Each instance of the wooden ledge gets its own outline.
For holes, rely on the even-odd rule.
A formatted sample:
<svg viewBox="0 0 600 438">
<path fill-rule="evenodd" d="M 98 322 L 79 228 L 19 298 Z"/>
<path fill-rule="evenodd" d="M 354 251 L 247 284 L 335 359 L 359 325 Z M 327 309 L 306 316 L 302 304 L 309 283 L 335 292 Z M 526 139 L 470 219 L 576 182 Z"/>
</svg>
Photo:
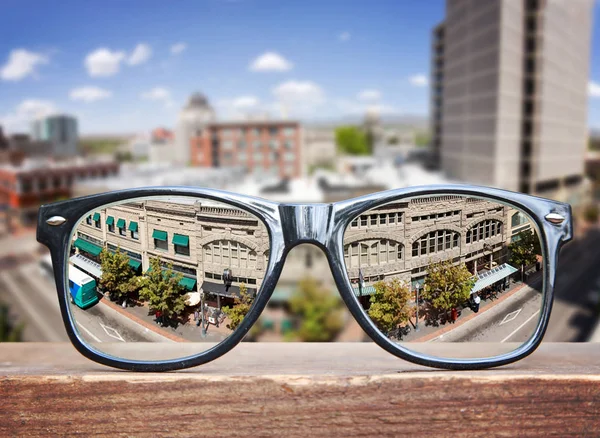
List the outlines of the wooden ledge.
<svg viewBox="0 0 600 438">
<path fill-rule="evenodd" d="M 517 435 L 521 436 L 586 434 L 595 435 L 600 429 L 600 350 L 598 344 L 544 344 L 531 356 L 517 363 L 491 370 L 473 372 L 436 370 L 407 363 L 368 343 L 317 344 L 243 343 L 218 360 L 190 370 L 158 374 L 131 373 L 103 367 L 84 358 L 69 344 L 0 344 L 0 436 L 92 434 L 135 436 L 281 436 L 327 436 L 470 435 Z"/>
</svg>

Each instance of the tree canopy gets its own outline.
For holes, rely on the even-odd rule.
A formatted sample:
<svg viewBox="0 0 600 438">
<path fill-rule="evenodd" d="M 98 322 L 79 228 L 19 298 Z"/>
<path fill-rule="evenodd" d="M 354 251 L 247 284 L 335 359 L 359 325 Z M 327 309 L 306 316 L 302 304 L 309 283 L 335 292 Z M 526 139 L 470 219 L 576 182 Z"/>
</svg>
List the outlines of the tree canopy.
<svg viewBox="0 0 600 438">
<path fill-rule="evenodd" d="M 249 293 L 245 284 L 240 284 L 240 296 L 234 298 L 234 305 L 231 307 L 225 306 L 221 309 L 228 317 L 230 321 L 227 325 L 227 328 L 234 331 L 242 322 L 252 305 L 254 299 L 251 293 Z"/>
<path fill-rule="evenodd" d="M 367 137 L 360 129 L 354 126 L 343 126 L 336 128 L 335 132 L 336 142 L 339 151 L 345 154 L 352 155 L 368 155 L 370 152 Z"/>
<path fill-rule="evenodd" d="M 186 306 L 186 295 L 183 293 L 185 289 L 179 283 L 184 276 L 180 273 L 175 273 L 172 269 L 172 265 L 168 265 L 167 269 L 162 269 L 159 257 L 150 257 L 150 268 L 142 282 L 142 286 L 139 292 L 140 298 L 148 302 L 151 311 L 160 311 L 165 318 L 171 319 L 183 312 Z"/>
<path fill-rule="evenodd" d="M 447 311 L 452 309 L 463 303 L 469 299 L 472 288 L 475 283 L 475 278 L 467 268 L 465 264 L 455 265 L 449 260 L 439 262 L 430 264 L 425 277 L 422 294 L 422 298 L 430 303 L 433 308 L 439 311 Z"/>
<path fill-rule="evenodd" d="M 515 241 L 511 242 L 508 247 L 510 254 L 509 261 L 513 266 L 522 267 L 532 265 L 537 261 L 537 255 L 541 252 L 539 240 L 535 233 L 530 230 L 526 230 L 517 234 Z"/>
<path fill-rule="evenodd" d="M 377 325 L 382 332 L 388 334 L 406 325 L 414 314 L 415 307 L 412 304 L 412 296 L 410 288 L 406 283 L 402 282 L 398 278 L 394 278 L 389 281 L 380 281 L 374 284 L 375 293 L 370 298 L 370 306 L 367 312 L 372 321 Z"/>
<path fill-rule="evenodd" d="M 123 252 L 119 248 L 113 253 L 104 248 L 100 255 L 102 275 L 99 281 L 101 287 L 107 291 L 112 299 L 124 298 L 128 296 L 139 289 L 139 279 L 129 264 L 129 257 Z"/>
<path fill-rule="evenodd" d="M 303 341 L 314 342 L 327 342 L 333 340 L 343 327 L 343 306 L 339 297 L 328 290 L 319 285 L 314 279 L 307 277 L 299 282 L 298 288 L 290 299 L 289 303 L 291 312 L 300 318 L 300 325 L 295 334 L 299 338 Z"/>
</svg>

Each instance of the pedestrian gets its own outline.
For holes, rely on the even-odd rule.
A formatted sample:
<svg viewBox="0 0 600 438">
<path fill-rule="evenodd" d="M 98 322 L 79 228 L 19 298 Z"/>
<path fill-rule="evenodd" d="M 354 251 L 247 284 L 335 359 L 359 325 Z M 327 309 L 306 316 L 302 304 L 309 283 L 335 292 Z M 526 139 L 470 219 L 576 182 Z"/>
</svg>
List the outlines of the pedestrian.
<svg viewBox="0 0 600 438">
<path fill-rule="evenodd" d="M 458 312 L 456 308 L 454 306 L 451 310 L 451 319 L 453 323 L 457 320 L 458 316 Z"/>
<path fill-rule="evenodd" d="M 194 321 L 198 321 L 199 317 L 199 311 L 196 309 L 194 313 Z"/>
<path fill-rule="evenodd" d="M 478 313 L 480 304 L 480 298 L 476 293 L 474 299 L 473 311 L 476 313 Z"/>
</svg>

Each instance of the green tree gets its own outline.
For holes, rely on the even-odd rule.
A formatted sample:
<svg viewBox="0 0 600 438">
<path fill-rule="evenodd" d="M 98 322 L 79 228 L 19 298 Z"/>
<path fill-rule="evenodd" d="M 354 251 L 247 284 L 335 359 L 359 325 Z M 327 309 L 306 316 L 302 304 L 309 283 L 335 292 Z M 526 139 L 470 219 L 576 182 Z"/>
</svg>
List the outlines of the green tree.
<svg viewBox="0 0 600 438">
<path fill-rule="evenodd" d="M 369 147 L 366 135 L 358 128 L 354 126 L 343 126 L 337 128 L 335 132 L 337 146 L 339 151 L 345 154 L 352 155 L 369 155 Z"/>
<path fill-rule="evenodd" d="M 139 289 L 139 280 L 134 271 L 129 264 L 129 257 L 118 248 L 113 254 L 105 248 L 101 251 L 100 258 L 102 271 L 102 275 L 99 281 L 100 285 L 103 289 L 108 291 L 111 299 L 115 300 L 129 297 L 131 294 Z"/>
<path fill-rule="evenodd" d="M 9 310 L 8 306 L 4 304 L 0 304 L 0 342 L 20 342 L 22 339 L 22 335 L 24 328 L 24 324 L 14 325 L 10 320 L 9 314 Z"/>
<path fill-rule="evenodd" d="M 247 290 L 247 288 L 243 282 L 240 286 L 240 296 L 234 298 L 234 304 L 232 307 L 224 306 L 221 310 L 226 314 L 230 321 L 227 325 L 227 328 L 234 331 L 242 322 L 252 305 L 254 298 Z"/>
<path fill-rule="evenodd" d="M 429 132 L 423 131 L 421 131 L 416 133 L 415 138 L 415 144 L 418 146 L 422 147 L 427 146 L 430 144 L 431 140 L 431 136 Z"/>
<path fill-rule="evenodd" d="M 155 312 L 160 311 L 166 320 L 171 320 L 183 312 L 186 307 L 186 295 L 183 293 L 185 289 L 179 283 L 184 276 L 180 273 L 175 274 L 172 269 L 172 265 L 168 265 L 167 269 L 163 270 L 158 256 L 150 259 L 150 269 L 141 286 L 139 293 L 140 297 L 149 303 L 150 311 Z"/>
<path fill-rule="evenodd" d="M 508 248 L 510 254 L 509 259 L 509 263 L 520 268 L 522 273 L 525 266 L 533 265 L 537 260 L 537 255 L 541 252 L 539 240 L 535 233 L 530 230 L 526 230 L 519 233 L 515 236 L 515 241 L 509 244 Z"/>
<path fill-rule="evenodd" d="M 300 281 L 297 289 L 290 299 L 289 304 L 291 312 L 300 319 L 300 325 L 294 334 L 303 341 L 314 342 L 327 342 L 333 340 L 343 327 L 343 306 L 341 301 L 338 296 L 323 288 L 312 278 L 308 277 Z"/>
<path fill-rule="evenodd" d="M 370 306 L 368 311 L 368 315 L 374 323 L 378 326 L 380 330 L 388 335 L 407 325 L 414 313 L 414 307 L 412 304 L 412 296 L 409 286 L 395 277 L 389 281 L 380 281 L 374 284 L 375 293 L 370 298 Z"/>
<path fill-rule="evenodd" d="M 429 264 L 424 282 L 422 294 L 422 298 L 428 302 L 437 311 L 448 311 L 463 303 L 469 299 L 472 288 L 475 283 L 475 278 L 467 268 L 465 264 L 454 265 L 450 260 Z"/>
</svg>

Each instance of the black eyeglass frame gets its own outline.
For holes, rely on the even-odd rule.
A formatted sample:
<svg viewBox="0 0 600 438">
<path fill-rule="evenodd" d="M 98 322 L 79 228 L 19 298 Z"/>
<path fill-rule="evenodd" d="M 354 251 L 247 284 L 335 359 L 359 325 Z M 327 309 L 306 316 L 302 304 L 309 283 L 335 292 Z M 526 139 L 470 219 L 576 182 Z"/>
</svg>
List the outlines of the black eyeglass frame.
<svg viewBox="0 0 600 438">
<path fill-rule="evenodd" d="M 216 359 L 229 351 L 239 343 L 257 320 L 274 291 L 288 252 L 297 245 L 307 243 L 320 247 L 326 254 L 338 291 L 352 315 L 371 339 L 381 347 L 395 356 L 420 365 L 446 369 L 483 369 L 508 364 L 529 355 L 539 346 L 549 322 L 553 299 L 558 257 L 561 246 L 573 238 L 571 206 L 565 203 L 499 189 L 466 185 L 435 185 L 412 187 L 385 191 L 331 204 L 284 204 L 249 196 L 219 190 L 189 187 L 151 187 L 117 191 L 57 202 L 40 207 L 38 215 L 37 240 L 50 250 L 61 313 L 69 338 L 77 350 L 87 358 L 107 366 L 134 371 L 156 372 L 177 370 L 198 366 Z M 98 351 L 86 344 L 77 331 L 69 310 L 67 272 L 70 241 L 77 225 L 90 211 L 112 204 L 149 198 L 177 196 L 195 197 L 217 201 L 237 207 L 254 215 L 264 223 L 270 235 L 270 253 L 263 283 L 250 310 L 238 328 L 222 342 L 208 350 L 184 358 L 159 361 L 137 361 L 120 359 Z M 542 308 L 536 329 L 530 339 L 513 351 L 493 357 L 476 359 L 441 359 L 413 351 L 387 338 L 366 315 L 353 292 L 344 261 L 343 239 L 346 228 L 362 213 L 385 204 L 409 198 L 442 195 L 459 195 L 483 198 L 500 202 L 521 210 L 531 217 L 538 229 L 544 263 Z"/>
</svg>

